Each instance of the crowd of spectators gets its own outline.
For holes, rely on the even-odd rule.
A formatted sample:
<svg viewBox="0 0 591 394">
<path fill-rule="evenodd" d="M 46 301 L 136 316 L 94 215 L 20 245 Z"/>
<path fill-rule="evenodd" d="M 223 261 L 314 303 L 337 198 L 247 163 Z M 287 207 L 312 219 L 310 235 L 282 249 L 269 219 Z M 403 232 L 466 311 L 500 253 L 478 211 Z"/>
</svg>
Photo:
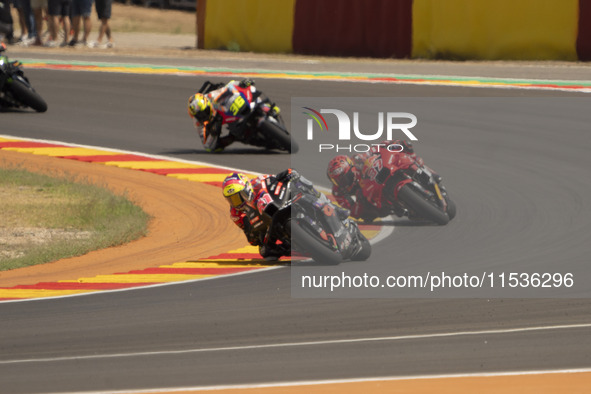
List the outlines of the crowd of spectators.
<svg viewBox="0 0 591 394">
<path fill-rule="evenodd" d="M 0 0 L 0 41 L 10 44 L 25 46 L 68 47 L 112 48 L 114 43 L 109 24 L 111 16 L 112 0 Z M 100 23 L 96 41 L 90 41 L 92 22 L 93 5 Z M 18 26 L 21 32 L 16 32 L 14 20 L 11 9 L 15 9 L 18 16 Z"/>
</svg>

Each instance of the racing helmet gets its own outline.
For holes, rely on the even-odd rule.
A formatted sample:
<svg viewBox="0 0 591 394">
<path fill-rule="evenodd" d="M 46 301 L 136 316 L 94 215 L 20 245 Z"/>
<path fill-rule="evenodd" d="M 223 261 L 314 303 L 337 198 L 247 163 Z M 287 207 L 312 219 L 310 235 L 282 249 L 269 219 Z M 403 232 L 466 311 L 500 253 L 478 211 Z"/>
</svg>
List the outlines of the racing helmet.
<svg viewBox="0 0 591 394">
<path fill-rule="evenodd" d="M 203 122 L 210 120 L 212 116 L 215 112 L 213 108 L 212 104 L 208 97 L 200 93 L 197 93 L 190 97 L 188 101 L 188 111 L 191 116 L 195 117 L 198 121 Z"/>
<path fill-rule="evenodd" d="M 230 206 L 238 210 L 244 210 L 247 203 L 253 201 L 255 196 L 249 180 L 244 174 L 234 172 L 226 177 L 223 182 L 222 186 L 224 198 L 229 202 Z"/>
<path fill-rule="evenodd" d="M 350 192 L 354 187 L 358 178 L 358 171 L 351 159 L 348 156 L 340 155 L 333 158 L 328 164 L 327 175 L 333 184 L 343 190 Z"/>
</svg>

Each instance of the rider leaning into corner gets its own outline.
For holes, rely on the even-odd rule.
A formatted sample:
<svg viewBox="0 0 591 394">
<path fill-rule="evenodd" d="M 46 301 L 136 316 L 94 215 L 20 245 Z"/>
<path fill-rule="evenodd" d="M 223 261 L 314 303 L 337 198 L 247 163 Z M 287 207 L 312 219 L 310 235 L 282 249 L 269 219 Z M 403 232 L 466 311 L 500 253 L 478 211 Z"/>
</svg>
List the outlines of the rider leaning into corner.
<svg viewBox="0 0 591 394">
<path fill-rule="evenodd" d="M 250 104 L 253 106 L 260 103 L 254 81 L 250 79 L 245 79 L 239 82 L 233 80 L 221 87 L 206 94 L 198 93 L 191 96 L 188 101 L 188 113 L 193 118 L 195 127 L 197 129 L 204 147 L 207 152 L 214 152 L 219 153 L 236 140 L 232 133 L 222 137 L 221 135 L 223 123 L 223 118 L 220 113 L 224 113 L 228 112 L 229 108 L 238 92 L 237 87 L 246 88 L 250 88 L 253 96 L 258 98 Z M 275 105 L 272 110 L 279 112 L 279 108 Z M 271 106 L 267 102 L 263 105 L 269 106 L 268 110 L 271 110 Z M 235 123 L 228 127 L 237 127 Z"/>
<path fill-rule="evenodd" d="M 379 148 L 374 145 L 370 151 L 364 153 L 356 154 L 351 157 L 343 155 L 336 156 L 329 162 L 327 170 L 327 175 L 333 184 L 332 193 L 337 203 L 344 208 L 350 210 L 352 217 L 370 222 L 376 219 L 388 216 L 392 213 L 391 208 L 388 204 L 383 204 L 381 209 L 369 202 L 365 196 L 361 181 L 367 169 L 372 167 L 373 160 L 379 157 L 380 153 L 380 149 L 386 149 L 390 147 L 400 154 L 406 154 L 412 157 L 420 166 L 424 165 L 423 159 L 417 156 L 411 143 L 403 140 L 396 140 L 392 141 L 385 141 L 379 144 Z M 402 217 L 405 213 L 402 207 L 394 206 L 394 212 L 398 217 Z M 436 178 L 441 179 L 441 177 L 431 170 Z"/>
<path fill-rule="evenodd" d="M 223 194 L 230 205 L 230 216 L 235 224 L 242 229 L 251 245 L 259 246 L 259 252 L 264 259 L 268 261 L 276 260 L 280 257 L 290 255 L 291 251 L 279 242 L 271 227 L 272 217 L 278 208 L 271 194 L 290 181 L 298 181 L 303 185 L 309 187 L 311 191 L 318 193 L 314 188 L 313 184 L 293 169 L 287 169 L 275 175 L 261 175 L 251 180 L 244 174 L 235 172 L 227 176 L 222 184 Z M 337 213 L 341 219 L 349 217 L 349 212 L 344 209 L 338 209 Z"/>
</svg>

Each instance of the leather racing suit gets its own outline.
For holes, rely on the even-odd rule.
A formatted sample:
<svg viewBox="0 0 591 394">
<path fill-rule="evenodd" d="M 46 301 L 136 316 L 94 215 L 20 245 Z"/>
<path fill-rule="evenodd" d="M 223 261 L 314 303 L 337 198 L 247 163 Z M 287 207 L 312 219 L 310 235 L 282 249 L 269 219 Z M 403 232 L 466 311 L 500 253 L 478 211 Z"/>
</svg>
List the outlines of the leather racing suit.
<svg viewBox="0 0 591 394">
<path fill-rule="evenodd" d="M 286 187 L 288 181 L 294 177 L 299 175 L 296 171 L 289 169 L 274 175 L 262 175 L 250 180 L 250 184 L 253 190 L 254 197 L 253 201 L 247 203 L 246 210 L 240 211 L 234 208 L 230 208 L 230 216 L 234 223 L 243 230 L 249 243 L 252 245 L 259 246 L 259 253 L 266 259 L 275 259 L 290 254 L 290 250 L 277 241 L 276 236 L 270 232 L 270 222 L 271 218 L 267 209 L 269 205 L 274 204 L 274 200 L 271 194 L 279 191 L 281 187 Z"/>
</svg>

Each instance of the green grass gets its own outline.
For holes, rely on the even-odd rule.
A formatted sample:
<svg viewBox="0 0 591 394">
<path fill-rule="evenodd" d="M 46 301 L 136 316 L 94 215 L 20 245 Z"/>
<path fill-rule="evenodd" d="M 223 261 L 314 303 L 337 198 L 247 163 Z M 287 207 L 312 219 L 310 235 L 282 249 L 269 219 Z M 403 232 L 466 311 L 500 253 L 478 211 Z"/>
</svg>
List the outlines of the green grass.
<svg viewBox="0 0 591 394">
<path fill-rule="evenodd" d="M 0 271 L 50 262 L 63 258 L 83 255 L 90 251 L 123 244 L 146 235 L 150 216 L 124 196 L 115 195 L 104 187 L 93 185 L 86 181 L 74 180 L 74 176 L 57 177 L 42 175 L 19 169 L 0 169 Z"/>
</svg>

